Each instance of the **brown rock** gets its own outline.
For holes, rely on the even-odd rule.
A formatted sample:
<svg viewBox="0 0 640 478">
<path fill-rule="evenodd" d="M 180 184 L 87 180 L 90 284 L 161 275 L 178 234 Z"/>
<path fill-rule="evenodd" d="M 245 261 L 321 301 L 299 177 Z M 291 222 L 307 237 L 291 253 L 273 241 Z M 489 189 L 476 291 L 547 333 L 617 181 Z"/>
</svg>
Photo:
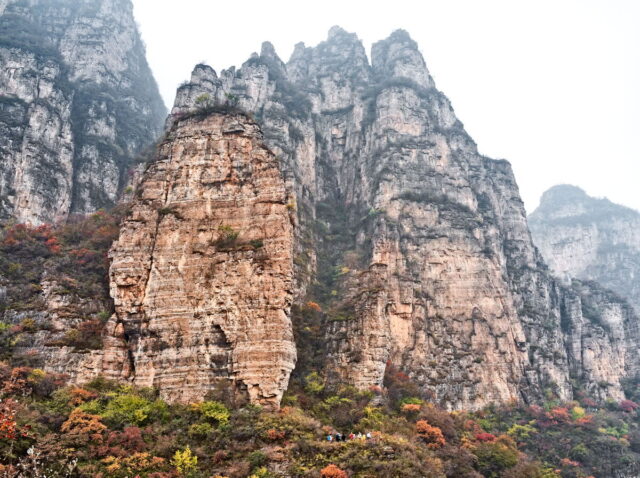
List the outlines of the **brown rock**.
<svg viewBox="0 0 640 478">
<path fill-rule="evenodd" d="M 293 269 L 292 255 L 293 227 L 287 206 L 289 202 L 276 157 L 260 143 L 261 134 L 257 125 L 242 115 L 225 116 L 214 114 L 203 119 L 196 117 L 176 122 L 160 148 L 158 160 L 149 166 L 143 177 L 130 214 L 123 224 L 120 237 L 111 250 L 111 294 L 114 299 L 116 312 L 107 325 L 102 372 L 109 378 L 129 380 L 137 386 L 158 386 L 164 399 L 186 402 L 202 400 L 211 391 L 228 390 L 237 399 L 247 398 L 252 402 L 277 408 L 295 362 L 296 356 L 289 316 Z"/>
</svg>

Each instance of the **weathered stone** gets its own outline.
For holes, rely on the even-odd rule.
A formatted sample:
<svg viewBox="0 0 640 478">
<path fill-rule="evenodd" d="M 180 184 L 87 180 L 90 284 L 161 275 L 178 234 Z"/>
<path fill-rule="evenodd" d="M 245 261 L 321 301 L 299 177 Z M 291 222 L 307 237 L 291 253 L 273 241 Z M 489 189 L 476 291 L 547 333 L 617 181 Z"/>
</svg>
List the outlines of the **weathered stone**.
<svg viewBox="0 0 640 478">
<path fill-rule="evenodd" d="M 131 0 L 9 0 L 2 3 L 0 17 L 0 221 L 14 219 L 20 222 L 43 223 L 66 218 L 71 213 L 86 213 L 114 204 L 128 181 L 127 173 L 134 157 L 145 147 L 152 143 L 160 132 L 165 109 L 145 57 L 144 48 L 134 21 Z"/>
<path fill-rule="evenodd" d="M 187 402 L 202 400 L 207 393 L 222 388 L 231 388 L 239 400 L 244 396 L 253 402 L 277 408 L 294 365 L 296 354 L 289 317 L 293 274 L 293 226 L 289 216 L 288 199 L 276 157 L 261 144 L 258 126 L 241 115 L 214 114 L 203 119 L 191 118 L 175 123 L 160 149 L 158 159 L 150 164 L 142 179 L 130 214 L 124 222 L 119 239 L 111 251 L 111 294 L 114 299 L 116 312 L 107 325 L 102 372 L 109 378 L 127 380 L 139 386 L 156 386 L 165 399 Z"/>
<path fill-rule="evenodd" d="M 564 400 L 573 397 L 573 380 L 583 380 L 587 388 L 600 397 L 621 397 L 621 382 L 635 359 L 615 350 L 620 343 L 615 333 L 582 316 L 582 308 L 567 305 L 591 295 L 566 289 L 551 277 L 530 239 L 524 208 L 509 163 L 482 157 L 454 113 L 449 101 L 436 88 L 414 41 L 402 30 L 373 46 L 370 65 L 358 37 L 336 27 L 330 31 L 328 40 L 311 49 L 298 43 L 288 64 L 282 62 L 268 43 L 238 70 L 215 71 L 198 64 L 189 83 L 178 89 L 172 119 L 194 109 L 197 97 L 206 94 L 219 105 L 230 103 L 253 113 L 263 128 L 266 142 L 281 159 L 297 204 L 295 300 L 320 299 L 327 308 L 327 351 L 325 373 L 330 383 L 347 382 L 362 388 L 382 383 L 387 360 L 400 367 L 442 403 L 453 408 L 472 408 L 496 401 L 542 399 L 549 390 Z M 334 297 L 313 291 L 313 279 L 327 276 L 326 270 L 344 270 L 330 286 L 336 288 Z M 620 313 L 614 321 L 633 323 L 638 318 Z M 592 337 L 580 354 L 574 347 L 588 337 Z M 599 317 L 608 313 L 603 303 Z"/>
</svg>

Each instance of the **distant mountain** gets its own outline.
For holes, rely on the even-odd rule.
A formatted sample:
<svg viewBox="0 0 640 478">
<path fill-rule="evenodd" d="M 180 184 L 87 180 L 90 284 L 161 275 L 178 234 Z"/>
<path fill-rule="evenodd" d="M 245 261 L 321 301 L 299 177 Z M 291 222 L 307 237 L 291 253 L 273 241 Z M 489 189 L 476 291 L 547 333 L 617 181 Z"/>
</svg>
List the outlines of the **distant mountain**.
<svg viewBox="0 0 640 478">
<path fill-rule="evenodd" d="M 608 200 L 591 197 L 578 187 L 566 185 L 560 185 L 549 189 L 542 197 L 540 205 L 528 218 L 533 239 L 551 269 L 560 277 L 565 280 L 573 278 L 596 281 L 627 299 L 636 309 L 640 311 L 640 212 L 614 203 Z"/>
</svg>

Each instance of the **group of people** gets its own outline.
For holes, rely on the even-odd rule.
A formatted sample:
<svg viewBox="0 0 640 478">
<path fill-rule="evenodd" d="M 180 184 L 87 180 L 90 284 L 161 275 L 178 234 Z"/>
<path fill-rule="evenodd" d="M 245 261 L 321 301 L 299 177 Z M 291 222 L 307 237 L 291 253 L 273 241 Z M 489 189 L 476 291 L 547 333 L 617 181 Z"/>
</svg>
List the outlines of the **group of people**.
<svg viewBox="0 0 640 478">
<path fill-rule="evenodd" d="M 327 434 L 327 441 L 330 442 L 336 441 L 336 442 L 359 439 L 362 440 L 367 440 L 372 438 L 371 432 L 367 432 L 366 434 L 360 433 L 354 434 L 353 432 L 348 435 L 343 434 L 339 433 L 333 434 Z"/>
</svg>

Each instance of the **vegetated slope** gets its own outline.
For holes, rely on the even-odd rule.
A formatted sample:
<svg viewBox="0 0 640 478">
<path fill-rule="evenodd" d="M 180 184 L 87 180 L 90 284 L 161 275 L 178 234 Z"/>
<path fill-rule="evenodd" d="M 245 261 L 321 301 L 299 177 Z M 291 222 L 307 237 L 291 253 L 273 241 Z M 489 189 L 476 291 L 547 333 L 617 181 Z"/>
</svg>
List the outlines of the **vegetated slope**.
<svg viewBox="0 0 640 478">
<path fill-rule="evenodd" d="M 70 213 L 86 213 L 113 206 L 127 183 L 133 158 L 159 136 L 166 111 L 145 57 L 144 47 L 135 24 L 130 0 L 11 0 L 0 3 L 0 186 L 0 221 L 12 219 L 38 224 L 66 218 Z"/>
</svg>

